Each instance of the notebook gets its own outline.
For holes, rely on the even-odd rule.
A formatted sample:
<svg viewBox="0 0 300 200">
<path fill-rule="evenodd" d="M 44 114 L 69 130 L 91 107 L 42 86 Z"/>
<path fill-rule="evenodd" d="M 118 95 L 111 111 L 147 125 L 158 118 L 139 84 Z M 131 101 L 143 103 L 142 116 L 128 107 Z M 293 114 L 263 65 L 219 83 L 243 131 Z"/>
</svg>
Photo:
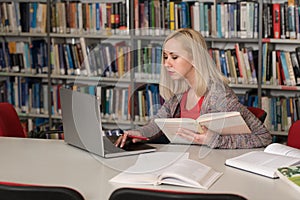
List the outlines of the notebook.
<svg viewBox="0 0 300 200">
<path fill-rule="evenodd" d="M 146 144 L 142 143 L 135 143 L 127 142 L 124 148 L 120 148 L 115 146 L 113 140 L 116 138 L 107 137 L 102 129 L 101 117 L 100 112 L 100 101 L 95 96 L 88 94 L 79 92 L 64 88 L 60 88 L 60 97 L 62 113 L 62 118 L 64 133 L 64 141 L 68 144 L 106 158 L 122 156 L 156 151 L 156 148 Z"/>
</svg>

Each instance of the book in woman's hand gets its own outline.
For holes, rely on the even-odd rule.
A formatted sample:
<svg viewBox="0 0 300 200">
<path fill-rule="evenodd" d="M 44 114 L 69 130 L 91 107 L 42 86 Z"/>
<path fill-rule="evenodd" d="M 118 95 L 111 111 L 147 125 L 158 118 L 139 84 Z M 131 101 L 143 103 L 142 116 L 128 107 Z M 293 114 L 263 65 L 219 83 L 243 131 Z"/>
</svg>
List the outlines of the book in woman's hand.
<svg viewBox="0 0 300 200">
<path fill-rule="evenodd" d="M 290 147 L 282 144 L 276 143 L 272 143 L 265 148 L 264 151 L 254 151 L 232 158 L 225 160 L 225 164 L 232 167 L 261 175 L 271 178 L 278 178 L 278 174 L 276 172 L 278 168 L 285 166 L 289 166 L 293 165 L 300 164 L 300 150 L 295 148 Z"/>
<path fill-rule="evenodd" d="M 217 112 L 215 113 L 209 113 L 201 115 L 195 120 L 190 118 L 158 118 L 154 120 L 155 122 L 164 133 L 170 141 L 172 143 L 192 143 L 189 141 L 187 141 L 180 137 L 175 134 L 181 128 L 188 129 L 197 132 L 202 133 L 202 129 L 201 126 L 206 126 L 210 130 L 223 135 L 230 134 L 239 134 L 243 133 L 247 134 L 252 133 L 239 112 Z"/>
<path fill-rule="evenodd" d="M 298 166 L 290 166 L 278 168 L 276 172 L 280 179 L 286 183 L 300 192 L 300 165 Z"/>
</svg>

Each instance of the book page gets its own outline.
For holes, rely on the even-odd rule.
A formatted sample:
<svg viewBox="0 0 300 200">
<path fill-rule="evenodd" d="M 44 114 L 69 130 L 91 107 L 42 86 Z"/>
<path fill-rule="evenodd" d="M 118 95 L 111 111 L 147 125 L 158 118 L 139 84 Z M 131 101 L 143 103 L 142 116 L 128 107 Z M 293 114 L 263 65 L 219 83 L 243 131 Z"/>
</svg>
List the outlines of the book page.
<svg viewBox="0 0 300 200">
<path fill-rule="evenodd" d="M 183 186 L 201 188 L 208 189 L 222 174 L 222 173 L 214 171 L 212 168 L 199 162 L 192 160 L 187 159 L 185 160 L 181 160 L 175 163 L 164 171 L 158 178 L 158 184 L 169 184 Z"/>
<path fill-rule="evenodd" d="M 218 119 L 223 119 L 229 117 L 238 116 L 241 114 L 238 112 L 216 112 L 214 113 L 208 113 L 201 115 L 197 118 L 197 121 L 200 122 L 210 121 Z"/>
<path fill-rule="evenodd" d="M 189 154 L 180 152 L 157 152 L 150 154 L 140 154 L 135 164 L 128 168 L 127 170 L 120 173 L 111 179 L 110 182 L 113 182 L 127 184 L 148 184 L 157 185 L 157 178 L 161 172 L 168 168 L 171 164 L 176 162 L 182 159 L 184 160 L 188 158 Z"/>
<path fill-rule="evenodd" d="M 271 178 L 275 178 L 278 177 L 275 172 L 276 172 L 277 168 L 284 166 L 287 166 L 295 164 L 300 163 L 300 159 L 295 158 L 281 155 L 268 153 L 261 151 L 253 151 L 255 152 L 251 152 L 229 159 L 228 158 L 225 162 L 226 165 L 245 170 L 251 172 L 266 176 Z"/>
<path fill-rule="evenodd" d="M 156 118 L 154 121 L 164 133 L 170 141 L 172 143 L 189 144 L 193 143 L 191 141 L 177 135 L 178 129 L 182 128 L 191 130 L 195 132 L 202 133 L 203 131 L 200 124 L 205 126 L 209 129 L 217 133 L 222 134 L 239 134 L 244 133 L 246 134 L 251 132 L 249 128 L 242 117 L 239 112 L 217 112 L 215 113 L 209 113 L 199 116 L 197 120 L 195 120 L 188 118 Z"/>
<path fill-rule="evenodd" d="M 147 156 L 140 156 L 143 158 L 140 159 L 132 166 L 125 171 L 112 178 L 109 182 L 113 182 L 127 184 L 150 184 L 154 185 L 165 184 L 169 184 L 181 186 L 191 187 L 207 189 L 223 174 L 215 171 L 210 167 L 195 161 L 189 159 L 185 154 L 179 158 L 167 164 L 163 161 L 163 156 L 160 156 L 162 158 L 158 162 L 162 163 L 160 165 L 156 164 L 150 164 L 156 161 L 154 160 L 149 158 L 153 156 L 144 154 Z M 155 167 L 155 169 L 150 170 L 149 166 Z M 166 155 L 170 153 L 168 153 L 159 152 Z M 170 157 L 174 156 L 174 152 Z M 164 167 L 160 166 L 164 164 Z M 167 160 L 170 161 L 169 157 Z M 154 156 L 157 158 L 158 156 Z"/>
<path fill-rule="evenodd" d="M 290 147 L 286 145 L 278 143 L 272 143 L 265 148 L 264 152 L 276 154 L 288 156 L 298 158 L 300 158 L 300 150 L 292 147 Z"/>
<path fill-rule="evenodd" d="M 213 131 L 224 135 L 229 134 L 231 134 L 252 133 L 242 117 L 239 112 L 220 112 L 216 113 L 208 113 L 200 116 L 197 120 L 201 125 L 205 126 L 209 129 Z"/>
<path fill-rule="evenodd" d="M 164 133 L 167 137 L 171 143 L 184 144 L 190 144 L 193 142 L 191 141 L 186 139 L 176 134 L 180 128 L 188 129 L 193 131 L 196 132 L 203 132 L 201 128 L 197 122 L 196 121 L 196 120 L 189 118 L 158 118 L 154 120 L 155 122 Z"/>
</svg>

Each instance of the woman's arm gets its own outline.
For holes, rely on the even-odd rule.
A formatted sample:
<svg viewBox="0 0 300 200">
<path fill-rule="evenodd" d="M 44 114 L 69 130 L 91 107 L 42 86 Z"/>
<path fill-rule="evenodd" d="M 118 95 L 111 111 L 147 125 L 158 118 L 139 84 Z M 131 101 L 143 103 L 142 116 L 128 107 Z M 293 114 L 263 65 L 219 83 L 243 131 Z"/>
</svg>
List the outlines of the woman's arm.
<svg viewBox="0 0 300 200">
<path fill-rule="evenodd" d="M 204 109 L 202 114 L 213 111 L 215 112 L 236 111 L 240 112 L 246 123 L 251 131 L 251 134 L 244 134 L 220 135 L 217 133 L 209 132 L 209 139 L 206 144 L 212 148 L 228 148 L 232 149 L 237 148 L 249 148 L 264 147 L 272 142 L 272 138 L 270 133 L 260 120 L 251 112 L 243 105 L 239 102 L 233 90 L 225 86 L 225 91 L 224 95 L 219 95 L 221 94 L 212 91 L 208 96 L 211 101 L 206 101 L 206 106 L 203 107 L 207 109 L 205 111 Z"/>
<path fill-rule="evenodd" d="M 160 128 L 158 127 L 154 121 L 154 119 L 159 118 L 171 118 L 173 117 L 177 107 L 179 103 L 182 96 L 183 95 L 177 95 L 172 98 L 164 103 L 155 116 L 145 125 L 136 129 L 138 131 L 144 136 L 147 137 L 151 137 L 161 132 Z"/>
</svg>

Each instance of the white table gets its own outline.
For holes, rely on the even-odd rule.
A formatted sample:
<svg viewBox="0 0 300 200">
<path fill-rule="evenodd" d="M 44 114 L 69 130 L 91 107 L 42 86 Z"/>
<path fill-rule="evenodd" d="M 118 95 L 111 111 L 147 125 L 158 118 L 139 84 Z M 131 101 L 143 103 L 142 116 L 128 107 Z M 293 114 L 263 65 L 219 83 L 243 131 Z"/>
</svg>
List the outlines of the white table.
<svg viewBox="0 0 300 200">
<path fill-rule="evenodd" d="M 130 185 L 115 184 L 108 181 L 120 172 L 119 170 L 126 169 L 136 161 L 137 156 L 131 156 L 108 159 L 104 159 L 66 144 L 60 140 L 25 139 L 17 138 L 10 138 L 0 137 L 0 181 L 9 181 L 25 183 L 49 185 L 58 185 L 71 187 L 80 191 L 87 200 L 103 200 L 108 199 L 113 190 L 117 188 Z M 192 158 L 212 167 L 216 170 L 224 173 L 221 178 L 210 187 L 209 190 L 204 190 L 191 188 L 166 185 L 154 186 L 141 186 L 131 185 L 132 187 L 146 187 L 150 188 L 198 192 L 217 192 L 236 193 L 252 200 L 266 199 L 279 200 L 286 200 L 299 199 L 300 195 L 297 191 L 290 187 L 279 179 L 271 179 L 225 166 L 224 163 L 227 158 L 236 156 L 251 150 L 210 150 L 203 159 L 201 146 L 169 145 L 157 145 L 159 151 L 189 151 L 191 160 Z"/>
</svg>

